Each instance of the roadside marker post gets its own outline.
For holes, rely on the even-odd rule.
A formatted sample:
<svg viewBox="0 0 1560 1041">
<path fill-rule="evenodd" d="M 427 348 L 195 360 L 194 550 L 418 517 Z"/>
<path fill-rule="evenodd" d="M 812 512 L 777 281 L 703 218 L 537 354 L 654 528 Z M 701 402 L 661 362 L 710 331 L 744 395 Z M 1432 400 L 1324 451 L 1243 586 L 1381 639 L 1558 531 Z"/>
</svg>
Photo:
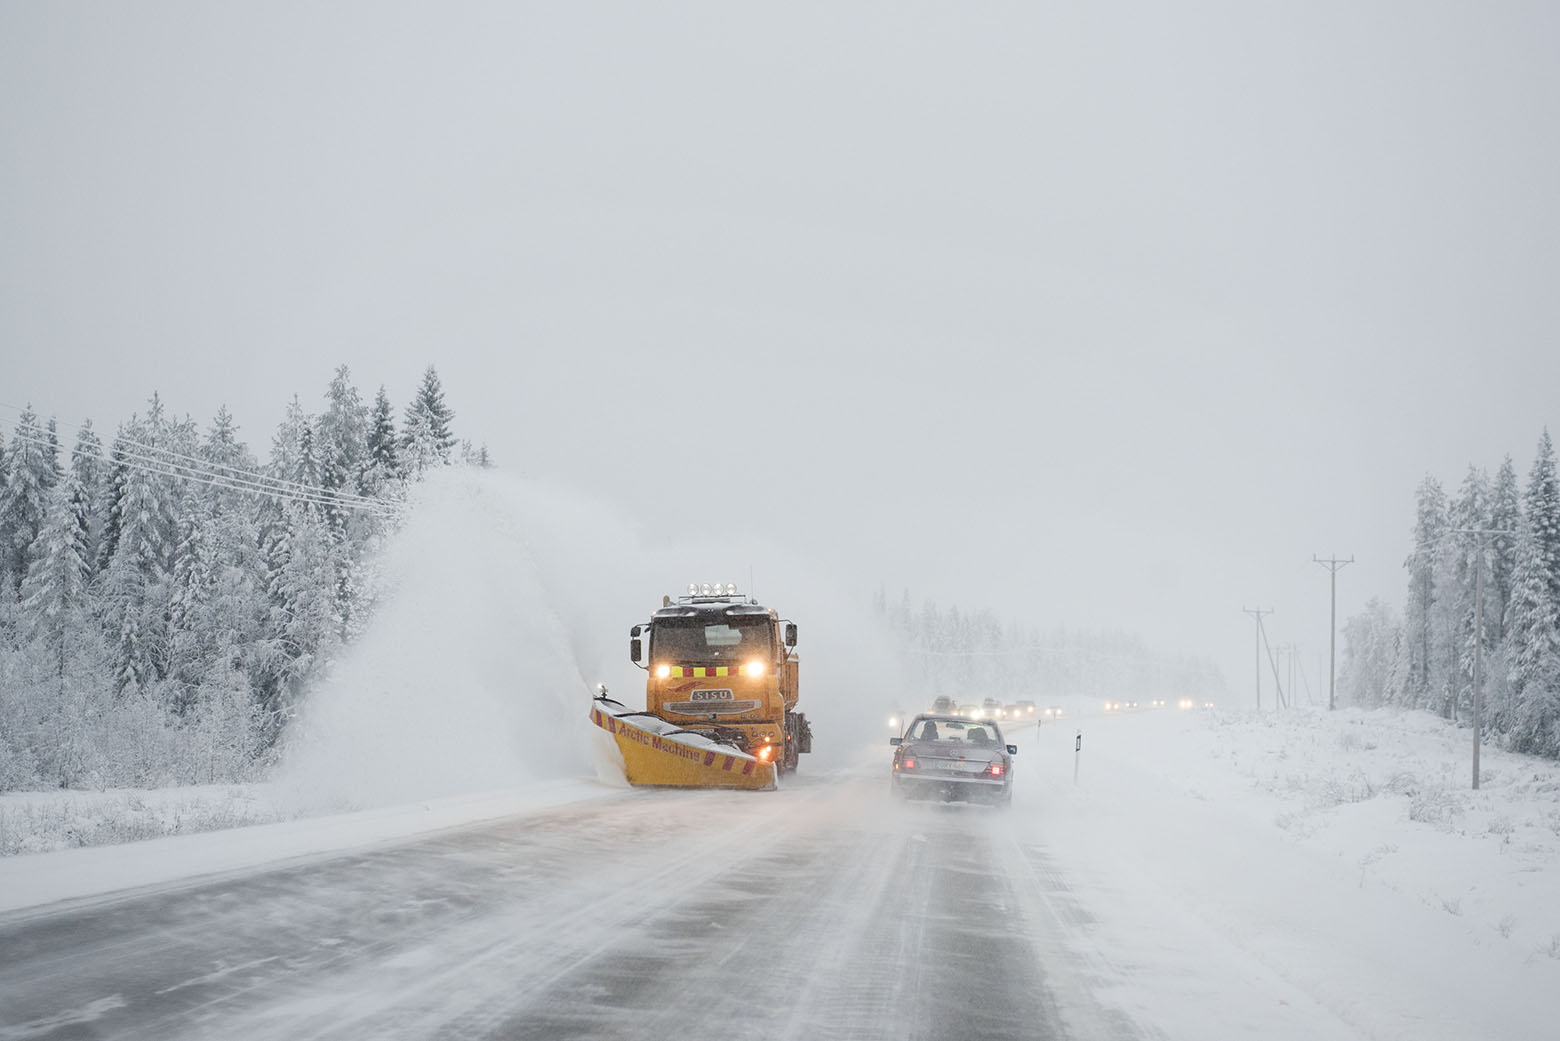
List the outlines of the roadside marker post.
<svg viewBox="0 0 1560 1041">
<path fill-rule="evenodd" d="M 1076 733 L 1075 746 L 1075 758 L 1074 781 L 1075 786 L 1077 785 L 1079 772 L 1079 763 L 1081 756 L 1081 746 L 1082 738 L 1081 729 Z"/>
</svg>

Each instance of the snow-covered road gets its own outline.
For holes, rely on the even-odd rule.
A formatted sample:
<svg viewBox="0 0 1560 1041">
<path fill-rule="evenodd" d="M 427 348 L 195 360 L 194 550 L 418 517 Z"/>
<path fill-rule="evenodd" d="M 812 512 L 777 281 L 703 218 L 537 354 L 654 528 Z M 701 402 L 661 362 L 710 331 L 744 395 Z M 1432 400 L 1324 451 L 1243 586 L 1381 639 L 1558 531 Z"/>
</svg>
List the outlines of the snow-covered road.
<svg viewBox="0 0 1560 1041">
<path fill-rule="evenodd" d="M 880 769 L 797 779 L 780 793 L 641 792 L 440 833 L 413 842 L 130 895 L 109 902 L 0 920 L 1 1037 L 230 1038 L 672 1037 L 839 1038 L 972 1038 L 1132 1036 L 1089 1001 L 1090 981 L 1064 948 L 1081 915 L 1041 848 L 1015 841 L 1002 813 L 977 807 L 889 804 Z"/>
<path fill-rule="evenodd" d="M 1146 713 L 1013 731 L 1020 748 L 1013 810 L 893 802 L 886 793 L 887 740 L 832 771 L 808 764 L 777 793 L 620 790 L 580 778 L 513 794 L 0 861 L 0 1041 L 41 1038 L 874 1038 L 1263 1039 L 1269 1041 L 1548 1039 L 1560 976 L 1559 771 L 1490 749 L 1484 790 L 1464 792 L 1462 736 L 1430 717 L 1299 714 L 1278 718 Z M 1075 728 L 1088 735 L 1073 783 Z"/>
</svg>

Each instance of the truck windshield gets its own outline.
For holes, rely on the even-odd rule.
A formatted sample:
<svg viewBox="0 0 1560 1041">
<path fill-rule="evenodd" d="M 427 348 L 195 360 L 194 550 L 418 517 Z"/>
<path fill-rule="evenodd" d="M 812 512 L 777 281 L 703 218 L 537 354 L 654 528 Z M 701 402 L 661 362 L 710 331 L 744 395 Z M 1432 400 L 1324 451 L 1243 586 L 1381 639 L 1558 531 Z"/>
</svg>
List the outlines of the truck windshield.
<svg viewBox="0 0 1560 1041">
<path fill-rule="evenodd" d="M 756 658 L 766 660 L 772 658 L 771 635 L 768 618 L 704 620 L 695 618 L 656 621 L 651 631 L 651 659 L 657 662 L 744 662 Z"/>
</svg>

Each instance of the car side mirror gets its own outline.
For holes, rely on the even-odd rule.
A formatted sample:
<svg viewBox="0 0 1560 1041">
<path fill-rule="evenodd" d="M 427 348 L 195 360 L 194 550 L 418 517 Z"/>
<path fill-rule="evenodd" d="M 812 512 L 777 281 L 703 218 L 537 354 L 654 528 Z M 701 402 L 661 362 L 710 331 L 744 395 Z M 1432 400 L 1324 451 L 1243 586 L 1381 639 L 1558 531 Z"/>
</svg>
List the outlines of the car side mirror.
<svg viewBox="0 0 1560 1041">
<path fill-rule="evenodd" d="M 902 737 L 892 737 L 888 740 L 891 746 L 898 746 L 902 744 Z"/>
<path fill-rule="evenodd" d="M 635 664 L 639 663 L 642 653 L 642 641 L 636 637 L 630 641 L 630 655 L 631 659 Z"/>
<path fill-rule="evenodd" d="M 795 647 L 797 640 L 797 625 L 794 623 L 787 623 L 785 627 L 784 636 L 784 643 L 789 648 Z"/>
<path fill-rule="evenodd" d="M 1008 744 L 1006 748 L 1009 755 L 1018 755 L 1018 745 Z"/>
</svg>

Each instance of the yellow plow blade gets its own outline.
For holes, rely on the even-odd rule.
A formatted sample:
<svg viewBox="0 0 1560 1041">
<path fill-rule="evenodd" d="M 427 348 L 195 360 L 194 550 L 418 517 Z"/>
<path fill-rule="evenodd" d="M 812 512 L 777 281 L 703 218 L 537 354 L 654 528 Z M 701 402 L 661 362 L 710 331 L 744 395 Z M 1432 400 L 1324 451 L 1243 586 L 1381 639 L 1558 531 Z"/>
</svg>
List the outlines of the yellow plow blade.
<svg viewBox="0 0 1560 1041">
<path fill-rule="evenodd" d="M 673 736 L 664 736 L 604 707 L 601 699 L 591 709 L 591 721 L 613 736 L 622 755 L 629 783 L 638 786 L 666 786 L 712 788 L 771 789 L 776 787 L 776 766 L 723 746 L 682 741 Z"/>
</svg>

